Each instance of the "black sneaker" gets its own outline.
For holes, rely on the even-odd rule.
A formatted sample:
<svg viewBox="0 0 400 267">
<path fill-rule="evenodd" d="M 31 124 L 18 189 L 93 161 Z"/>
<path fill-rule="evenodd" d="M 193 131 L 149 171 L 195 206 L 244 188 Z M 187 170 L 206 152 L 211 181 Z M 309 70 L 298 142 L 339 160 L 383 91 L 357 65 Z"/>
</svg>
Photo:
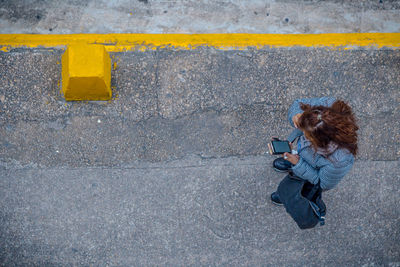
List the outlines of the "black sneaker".
<svg viewBox="0 0 400 267">
<path fill-rule="evenodd" d="M 271 195 L 271 199 L 274 204 L 277 205 L 281 206 L 284 204 L 281 201 L 277 192 L 273 192 Z"/>
<path fill-rule="evenodd" d="M 291 171 L 292 163 L 291 163 L 283 158 L 284 157 L 282 157 L 275 159 L 273 162 L 273 167 L 275 171 L 280 172 L 289 172 Z"/>
</svg>

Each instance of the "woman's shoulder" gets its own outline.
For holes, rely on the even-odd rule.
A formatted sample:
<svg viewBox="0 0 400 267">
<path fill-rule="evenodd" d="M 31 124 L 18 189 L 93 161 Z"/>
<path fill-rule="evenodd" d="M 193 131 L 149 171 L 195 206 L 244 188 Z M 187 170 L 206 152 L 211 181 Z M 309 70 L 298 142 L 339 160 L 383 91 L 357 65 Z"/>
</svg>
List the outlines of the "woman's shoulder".
<svg viewBox="0 0 400 267">
<path fill-rule="evenodd" d="M 353 165 L 355 159 L 354 156 L 348 149 L 344 148 L 339 148 L 337 149 L 336 149 L 334 153 L 333 153 L 329 156 L 329 160 L 332 161 L 334 166 L 340 168 L 341 168 Z"/>
</svg>

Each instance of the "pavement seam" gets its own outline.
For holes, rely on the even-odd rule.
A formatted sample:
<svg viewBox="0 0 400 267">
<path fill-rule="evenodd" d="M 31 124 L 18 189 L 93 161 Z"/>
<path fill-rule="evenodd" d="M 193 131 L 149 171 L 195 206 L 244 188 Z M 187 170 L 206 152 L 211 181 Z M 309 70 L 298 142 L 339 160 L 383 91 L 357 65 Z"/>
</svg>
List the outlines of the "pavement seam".
<svg viewBox="0 0 400 267">
<path fill-rule="evenodd" d="M 159 162 L 160 166 L 147 166 L 142 167 L 126 166 L 111 167 L 103 166 L 92 166 L 70 167 L 63 166 L 45 167 L 29 167 L 25 168 L 23 167 L 7 167 L 0 170 L 0 171 L 31 170 L 79 170 L 83 169 L 92 170 L 151 170 L 164 169 L 168 170 L 177 169 L 185 169 L 211 167 L 225 167 L 248 166 L 265 166 L 265 164 L 272 163 L 273 158 L 262 157 L 266 162 L 248 163 L 240 163 L 236 162 L 231 164 L 214 164 L 207 162 L 203 164 L 196 165 L 194 164 L 190 165 L 174 166 L 161 166 L 163 164 L 167 165 L 171 163 L 167 162 Z M 400 162 L 399 160 L 356 160 L 355 165 L 358 162 L 371 162 L 380 163 L 387 162 L 391 163 L 396 162 Z M 216 158 L 210 160 L 220 160 L 233 158 L 239 160 L 241 158 L 234 157 L 226 158 Z M 172 164 L 177 161 L 171 161 Z"/>
</svg>

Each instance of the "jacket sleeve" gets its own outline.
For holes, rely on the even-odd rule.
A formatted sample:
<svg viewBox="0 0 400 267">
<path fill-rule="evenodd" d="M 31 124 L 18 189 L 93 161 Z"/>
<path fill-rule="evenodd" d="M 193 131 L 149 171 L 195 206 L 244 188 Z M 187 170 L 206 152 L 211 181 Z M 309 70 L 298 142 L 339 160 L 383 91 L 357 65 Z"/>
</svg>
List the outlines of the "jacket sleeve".
<svg viewBox="0 0 400 267">
<path fill-rule="evenodd" d="M 288 114 L 288 119 L 291 125 L 294 127 L 294 125 L 292 119 L 296 114 L 303 113 L 303 111 L 300 107 L 300 103 L 308 104 L 312 106 L 318 106 L 320 105 L 329 107 L 330 106 L 336 101 L 336 99 L 332 97 L 322 97 L 320 98 L 312 98 L 298 99 L 293 102 L 289 109 Z"/>
<path fill-rule="evenodd" d="M 313 184 L 317 184 L 320 180 L 320 185 L 322 189 L 326 190 L 334 188 L 351 169 L 353 164 L 353 160 L 347 161 L 339 167 L 336 167 L 331 163 L 324 166 L 319 169 L 315 169 L 302 158 L 300 157 L 298 163 L 294 166 L 292 168 L 293 173 L 297 176 L 308 181 Z"/>
<path fill-rule="evenodd" d="M 303 133 L 301 130 L 300 130 L 296 128 L 296 129 L 293 130 L 289 135 L 287 139 L 289 142 L 293 143 L 294 140 L 298 137 L 304 134 Z"/>
</svg>

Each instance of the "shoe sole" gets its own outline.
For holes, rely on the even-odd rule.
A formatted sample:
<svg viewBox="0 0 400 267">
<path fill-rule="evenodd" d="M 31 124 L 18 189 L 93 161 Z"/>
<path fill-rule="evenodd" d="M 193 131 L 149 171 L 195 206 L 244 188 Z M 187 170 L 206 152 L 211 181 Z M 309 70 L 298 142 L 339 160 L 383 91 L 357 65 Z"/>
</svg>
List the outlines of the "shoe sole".
<svg viewBox="0 0 400 267">
<path fill-rule="evenodd" d="M 283 206 L 283 203 L 279 203 L 274 201 L 271 196 L 270 198 L 271 202 L 275 205 L 279 206 Z"/>
<path fill-rule="evenodd" d="M 289 170 L 281 170 L 274 167 L 273 168 L 276 172 L 285 173 L 289 172 Z"/>
<path fill-rule="evenodd" d="M 271 200 L 272 203 L 277 206 L 283 206 L 283 203 L 278 203 Z"/>
</svg>

